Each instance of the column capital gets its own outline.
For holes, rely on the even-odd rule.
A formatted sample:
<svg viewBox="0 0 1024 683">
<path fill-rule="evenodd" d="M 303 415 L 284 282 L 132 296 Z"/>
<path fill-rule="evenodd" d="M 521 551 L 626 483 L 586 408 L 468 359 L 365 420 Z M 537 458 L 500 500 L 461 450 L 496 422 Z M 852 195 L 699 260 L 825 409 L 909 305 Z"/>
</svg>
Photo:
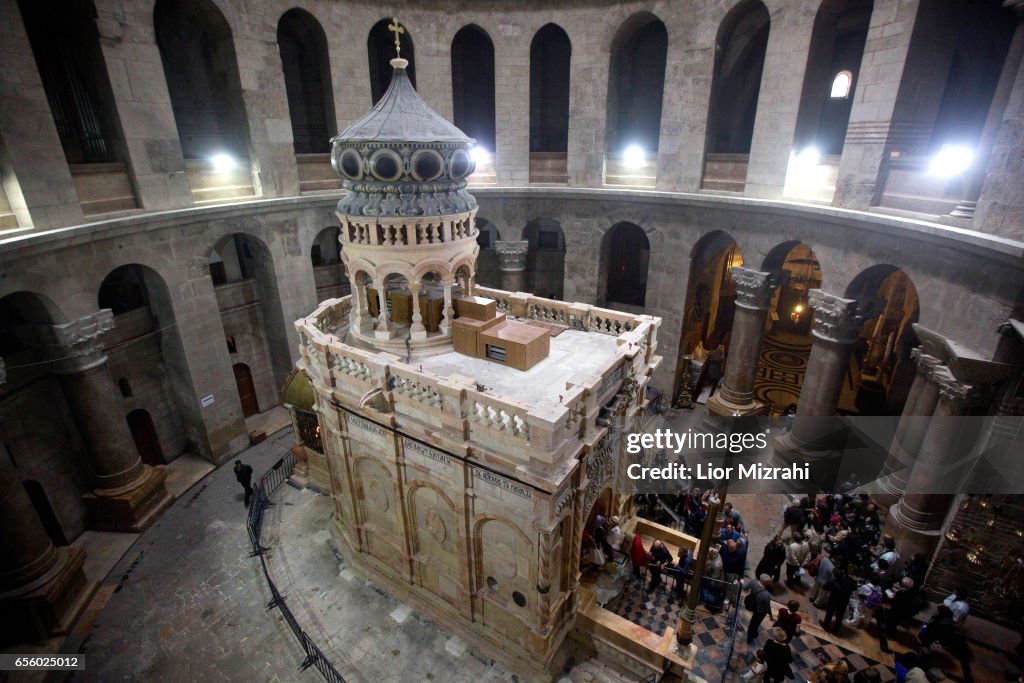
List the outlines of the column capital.
<svg viewBox="0 0 1024 683">
<path fill-rule="evenodd" d="M 735 304 L 740 307 L 757 310 L 767 310 L 770 306 L 772 297 L 779 282 L 778 275 L 774 273 L 762 272 L 740 266 L 733 266 L 731 270 L 732 278 L 736 286 L 737 294 Z"/>
<path fill-rule="evenodd" d="M 986 395 L 983 388 L 970 384 L 958 379 L 949 368 L 943 365 L 937 365 L 929 374 L 929 380 L 938 387 L 941 400 L 961 410 L 976 406 L 982 403 Z"/>
<path fill-rule="evenodd" d="M 71 322 L 52 326 L 57 353 L 59 358 L 54 371 L 60 374 L 64 374 L 81 372 L 106 362 L 106 356 L 103 352 L 103 334 L 114 328 L 115 323 L 111 309 L 103 309 Z"/>
<path fill-rule="evenodd" d="M 936 368 L 940 367 L 942 364 L 940 360 L 934 356 L 926 352 L 922 347 L 918 346 L 911 349 L 911 357 L 916 366 L 917 372 L 929 379 Z"/>
<path fill-rule="evenodd" d="M 810 289 L 808 293 L 808 304 L 814 311 L 812 333 L 816 338 L 841 344 L 851 344 L 855 342 L 863 325 L 864 319 L 859 302 L 853 299 L 847 299 L 827 293 L 820 289 Z"/>
<path fill-rule="evenodd" d="M 503 271 L 524 271 L 529 242 L 525 241 L 495 241 L 495 250 L 499 259 L 500 269 Z"/>
</svg>

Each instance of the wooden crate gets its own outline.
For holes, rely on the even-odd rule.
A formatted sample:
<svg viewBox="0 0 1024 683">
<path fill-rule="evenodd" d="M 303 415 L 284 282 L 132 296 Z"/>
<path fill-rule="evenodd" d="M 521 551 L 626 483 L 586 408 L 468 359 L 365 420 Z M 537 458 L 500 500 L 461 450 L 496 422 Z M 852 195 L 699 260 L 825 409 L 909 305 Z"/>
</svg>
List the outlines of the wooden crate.
<svg viewBox="0 0 1024 683">
<path fill-rule="evenodd" d="M 459 296 L 453 300 L 457 317 L 467 317 L 481 321 L 494 319 L 497 313 L 495 300 L 482 297 L 472 296 Z"/>
<path fill-rule="evenodd" d="M 494 362 L 498 362 L 520 370 L 527 370 L 549 355 L 550 335 L 546 329 L 513 321 L 506 321 L 504 324 L 480 330 L 476 355 Z"/>
</svg>

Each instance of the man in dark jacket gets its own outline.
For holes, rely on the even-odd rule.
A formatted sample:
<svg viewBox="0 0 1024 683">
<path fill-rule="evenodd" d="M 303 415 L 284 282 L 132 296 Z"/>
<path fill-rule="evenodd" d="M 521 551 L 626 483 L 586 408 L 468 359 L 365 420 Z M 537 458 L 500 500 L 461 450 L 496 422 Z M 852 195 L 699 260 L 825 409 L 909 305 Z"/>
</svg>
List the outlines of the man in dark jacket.
<svg viewBox="0 0 1024 683">
<path fill-rule="evenodd" d="M 751 592 L 745 599 L 744 606 L 751 611 L 751 617 L 747 629 L 746 641 L 749 646 L 757 637 L 760 626 L 765 617 L 770 615 L 771 609 L 771 594 L 768 588 L 771 582 L 771 576 L 764 574 L 752 580 L 744 587 Z"/>
<path fill-rule="evenodd" d="M 856 581 L 842 569 L 838 567 L 833 570 L 833 577 L 825 586 L 829 596 L 826 608 L 826 614 L 821 623 L 825 630 L 834 633 L 839 633 L 850 597 L 857 587 Z"/>
<path fill-rule="evenodd" d="M 234 471 L 238 482 L 244 487 L 244 505 L 248 508 L 253 491 L 251 485 L 251 481 L 253 473 L 253 468 L 247 464 L 243 464 L 241 460 L 236 460 L 234 467 Z"/>
</svg>

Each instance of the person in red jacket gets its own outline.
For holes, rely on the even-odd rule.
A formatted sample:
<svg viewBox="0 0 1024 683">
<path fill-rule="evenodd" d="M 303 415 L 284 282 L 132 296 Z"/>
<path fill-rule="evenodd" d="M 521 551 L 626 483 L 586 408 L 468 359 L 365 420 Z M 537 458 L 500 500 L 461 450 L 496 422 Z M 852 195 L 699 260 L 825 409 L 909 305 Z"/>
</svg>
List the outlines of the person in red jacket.
<svg viewBox="0 0 1024 683">
<path fill-rule="evenodd" d="M 630 557 L 633 568 L 632 572 L 634 579 L 641 580 L 641 568 L 647 564 L 648 558 L 648 554 L 643 545 L 641 534 L 635 534 L 632 543 L 630 550 Z"/>
</svg>

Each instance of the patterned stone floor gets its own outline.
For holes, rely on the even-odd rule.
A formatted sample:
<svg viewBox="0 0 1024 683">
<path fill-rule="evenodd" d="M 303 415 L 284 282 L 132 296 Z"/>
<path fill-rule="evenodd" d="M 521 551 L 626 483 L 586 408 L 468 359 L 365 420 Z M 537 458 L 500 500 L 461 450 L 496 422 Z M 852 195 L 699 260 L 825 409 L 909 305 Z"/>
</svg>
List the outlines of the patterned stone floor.
<svg viewBox="0 0 1024 683">
<path fill-rule="evenodd" d="M 789 404 L 797 402 L 802 386 L 807 367 L 811 344 L 810 338 L 791 335 L 768 335 L 763 341 L 755 381 L 754 393 L 756 399 L 772 407 L 773 413 L 780 414 Z"/>
</svg>

